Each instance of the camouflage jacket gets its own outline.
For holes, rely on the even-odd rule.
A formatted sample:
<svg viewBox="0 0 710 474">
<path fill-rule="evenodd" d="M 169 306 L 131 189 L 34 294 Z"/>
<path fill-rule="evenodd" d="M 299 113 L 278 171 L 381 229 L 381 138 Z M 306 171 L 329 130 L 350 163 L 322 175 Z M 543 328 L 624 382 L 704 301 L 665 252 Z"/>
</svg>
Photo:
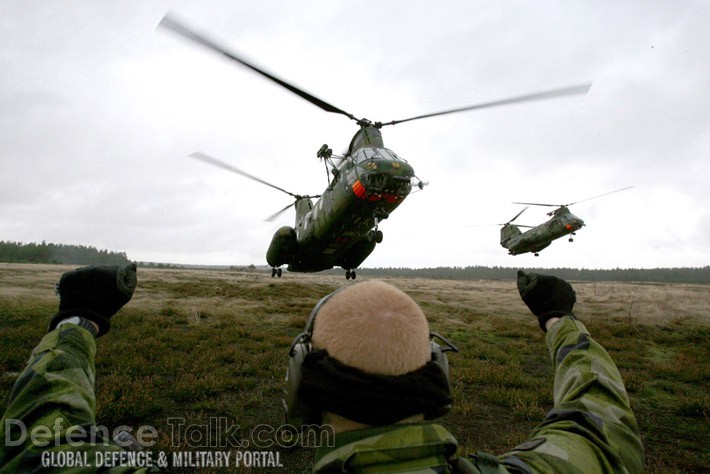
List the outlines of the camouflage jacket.
<svg viewBox="0 0 710 474">
<path fill-rule="evenodd" d="M 319 450 L 314 468 L 315 472 L 331 472 L 347 468 L 363 472 L 418 472 L 562 472 L 566 473 L 625 472 L 642 472 L 644 467 L 643 450 L 635 420 L 619 373 L 610 357 L 590 336 L 580 321 L 564 318 L 550 329 L 546 339 L 555 368 L 554 407 L 528 441 L 497 457 L 480 452 L 468 459 L 456 456 L 457 442 L 442 426 L 434 424 L 399 425 L 339 434 L 334 447 Z M 67 325 L 48 333 L 34 350 L 28 366 L 16 382 L 0 427 L 0 472 L 60 471 L 95 472 L 97 456 L 114 464 L 125 464 L 125 449 L 104 438 L 95 428 L 94 359 L 96 344 L 89 332 L 75 325 Z M 105 467 L 100 470 L 109 473 L 148 472 L 144 467 Z"/>
<path fill-rule="evenodd" d="M 581 322 L 565 316 L 548 331 L 546 340 L 555 369 L 554 394 L 554 407 L 534 431 L 528 441 L 497 457 L 484 453 L 477 453 L 469 458 L 456 457 L 457 442 L 444 427 L 432 423 L 382 427 L 337 434 L 334 447 L 322 448 L 317 452 L 314 472 L 364 472 L 368 473 L 391 472 L 447 473 L 461 472 L 484 473 L 636 473 L 644 471 L 644 454 L 636 422 L 620 375 L 613 361 L 603 348 L 593 340 Z"/>
<path fill-rule="evenodd" d="M 125 449 L 106 437 L 105 432 L 96 428 L 94 383 L 95 377 L 94 360 L 96 345 L 94 338 L 88 331 L 75 325 L 65 325 L 46 334 L 33 352 L 27 367 L 15 383 L 0 428 L 0 432 L 3 442 L 0 446 L 0 472 L 104 472 L 114 474 L 133 472 L 153 472 L 148 468 L 139 467 L 146 464 L 144 456 Z"/>
</svg>

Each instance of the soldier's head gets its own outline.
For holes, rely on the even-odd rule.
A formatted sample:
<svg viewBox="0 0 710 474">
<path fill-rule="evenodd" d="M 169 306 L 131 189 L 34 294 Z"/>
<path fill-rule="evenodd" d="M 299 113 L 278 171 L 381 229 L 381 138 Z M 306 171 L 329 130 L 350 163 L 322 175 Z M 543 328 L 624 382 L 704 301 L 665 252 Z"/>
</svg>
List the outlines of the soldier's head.
<svg viewBox="0 0 710 474">
<path fill-rule="evenodd" d="M 297 338 L 291 350 L 285 406 L 290 423 L 320 423 L 332 425 L 338 432 L 369 426 L 433 418 L 443 415 L 449 408 L 448 364 L 440 346 L 432 341 L 428 323 L 422 310 L 410 296 L 393 286 L 379 281 L 368 281 L 346 286 L 322 299 L 316 306 L 310 316 L 304 333 Z"/>
</svg>

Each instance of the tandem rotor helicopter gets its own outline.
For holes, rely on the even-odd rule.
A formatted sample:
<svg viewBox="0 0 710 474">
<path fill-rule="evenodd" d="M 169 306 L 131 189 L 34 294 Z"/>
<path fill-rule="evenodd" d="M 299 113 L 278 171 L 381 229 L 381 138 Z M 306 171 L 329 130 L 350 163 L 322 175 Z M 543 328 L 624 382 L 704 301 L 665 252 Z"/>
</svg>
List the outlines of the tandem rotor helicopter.
<svg viewBox="0 0 710 474">
<path fill-rule="evenodd" d="M 333 155 L 332 149 L 325 144 L 317 151 L 317 157 L 324 161 L 328 170 L 328 186 L 320 195 L 299 195 L 256 177 L 203 153 L 194 153 L 190 156 L 269 186 L 293 197 L 296 200 L 266 220 L 271 220 L 294 205 L 296 213 L 295 226 L 282 226 L 275 232 L 266 254 L 267 263 L 272 269 L 272 276 L 282 276 L 282 265 L 292 272 L 317 272 L 339 266 L 346 270 L 346 279 L 356 278 L 356 269 L 383 239 L 383 233 L 378 227 L 404 200 L 416 185 L 421 191 L 426 184 L 418 178 L 410 164 L 384 145 L 381 127 L 442 115 L 576 94 L 586 94 L 591 84 L 556 89 L 386 122 L 373 122 L 365 118 L 359 118 L 316 97 L 255 65 L 189 28 L 168 14 L 161 21 L 159 25 L 203 46 L 263 76 L 327 112 L 343 115 L 356 122 L 359 127 L 343 156 Z"/>
<path fill-rule="evenodd" d="M 509 250 L 509 255 L 516 255 L 531 252 L 538 257 L 540 251 L 549 246 L 553 241 L 566 235 L 570 235 L 569 242 L 573 242 L 573 237 L 585 224 L 583 220 L 571 213 L 569 206 L 632 188 L 633 186 L 620 189 L 567 204 L 549 204 L 518 202 L 513 203 L 527 206 L 501 227 L 500 234 L 500 245 Z M 546 214 L 552 218 L 537 226 L 516 225 L 512 224 L 530 205 L 553 207 L 558 208 Z M 519 227 L 531 228 L 523 233 Z"/>
</svg>

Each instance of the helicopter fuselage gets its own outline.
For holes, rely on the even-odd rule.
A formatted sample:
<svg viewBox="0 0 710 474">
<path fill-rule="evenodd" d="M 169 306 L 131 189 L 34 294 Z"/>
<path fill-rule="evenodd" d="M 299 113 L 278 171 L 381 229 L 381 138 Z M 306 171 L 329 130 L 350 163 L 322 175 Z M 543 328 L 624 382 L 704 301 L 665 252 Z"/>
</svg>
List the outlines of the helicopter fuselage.
<svg viewBox="0 0 710 474">
<path fill-rule="evenodd" d="M 404 200 L 410 192 L 414 171 L 407 162 L 383 146 L 379 130 L 373 127 L 363 127 L 354 137 L 347 155 L 332 171 L 333 176 L 328 186 L 315 203 L 308 198 L 300 198 L 296 204 L 296 221 L 294 227 L 285 226 L 279 229 L 274 236 L 267 252 L 267 263 L 275 268 L 286 264 L 289 271 L 302 272 L 316 272 L 339 266 L 347 270 L 355 269 L 366 259 L 382 239 L 382 233 L 378 229 L 378 223 L 389 216 Z"/>
<path fill-rule="evenodd" d="M 509 250 L 509 254 L 514 255 L 530 252 L 537 253 L 551 244 L 551 242 L 561 237 L 574 233 L 585 225 L 583 220 L 571 213 L 567 208 L 563 206 L 553 212 L 553 217 L 545 223 L 536 226 L 525 232 L 520 231 L 519 226 L 508 223 L 501 230 L 501 246 Z"/>
<path fill-rule="evenodd" d="M 383 237 L 377 226 L 378 222 L 387 217 L 404 200 L 411 190 L 411 179 L 415 177 L 412 168 L 383 145 L 380 131 L 382 127 L 433 117 L 512 104 L 587 93 L 592 84 L 561 88 L 481 103 L 385 122 L 372 122 L 364 118 L 360 118 L 315 96 L 258 66 L 241 55 L 229 50 L 167 14 L 159 25 L 221 55 L 275 83 L 326 112 L 341 115 L 357 122 L 360 128 L 353 138 L 344 160 L 337 168 L 333 165 L 334 179 L 315 204 L 307 197 L 298 196 L 214 159 L 204 159 L 206 161 L 284 192 L 296 198 L 297 217 L 294 227 L 284 226 L 277 231 L 267 251 L 267 261 L 272 267 L 272 275 L 281 275 L 280 266 L 286 264 L 293 271 L 319 271 L 338 265 L 347 269 L 346 278 L 354 277 L 350 270 L 361 264 Z M 333 152 L 325 146 L 317 154 L 328 161 Z M 419 180 L 420 189 L 425 185 Z"/>
</svg>

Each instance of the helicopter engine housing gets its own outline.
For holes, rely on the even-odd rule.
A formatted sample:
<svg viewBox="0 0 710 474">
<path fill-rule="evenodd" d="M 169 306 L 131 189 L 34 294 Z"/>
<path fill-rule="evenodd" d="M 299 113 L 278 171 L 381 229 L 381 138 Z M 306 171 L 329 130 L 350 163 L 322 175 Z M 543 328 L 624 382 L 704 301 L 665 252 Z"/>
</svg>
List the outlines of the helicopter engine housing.
<svg viewBox="0 0 710 474">
<path fill-rule="evenodd" d="M 295 228 L 288 226 L 283 226 L 277 230 L 273 237 L 266 254 L 267 263 L 273 267 L 278 267 L 287 263 L 291 260 L 297 249 L 297 240 Z"/>
</svg>

